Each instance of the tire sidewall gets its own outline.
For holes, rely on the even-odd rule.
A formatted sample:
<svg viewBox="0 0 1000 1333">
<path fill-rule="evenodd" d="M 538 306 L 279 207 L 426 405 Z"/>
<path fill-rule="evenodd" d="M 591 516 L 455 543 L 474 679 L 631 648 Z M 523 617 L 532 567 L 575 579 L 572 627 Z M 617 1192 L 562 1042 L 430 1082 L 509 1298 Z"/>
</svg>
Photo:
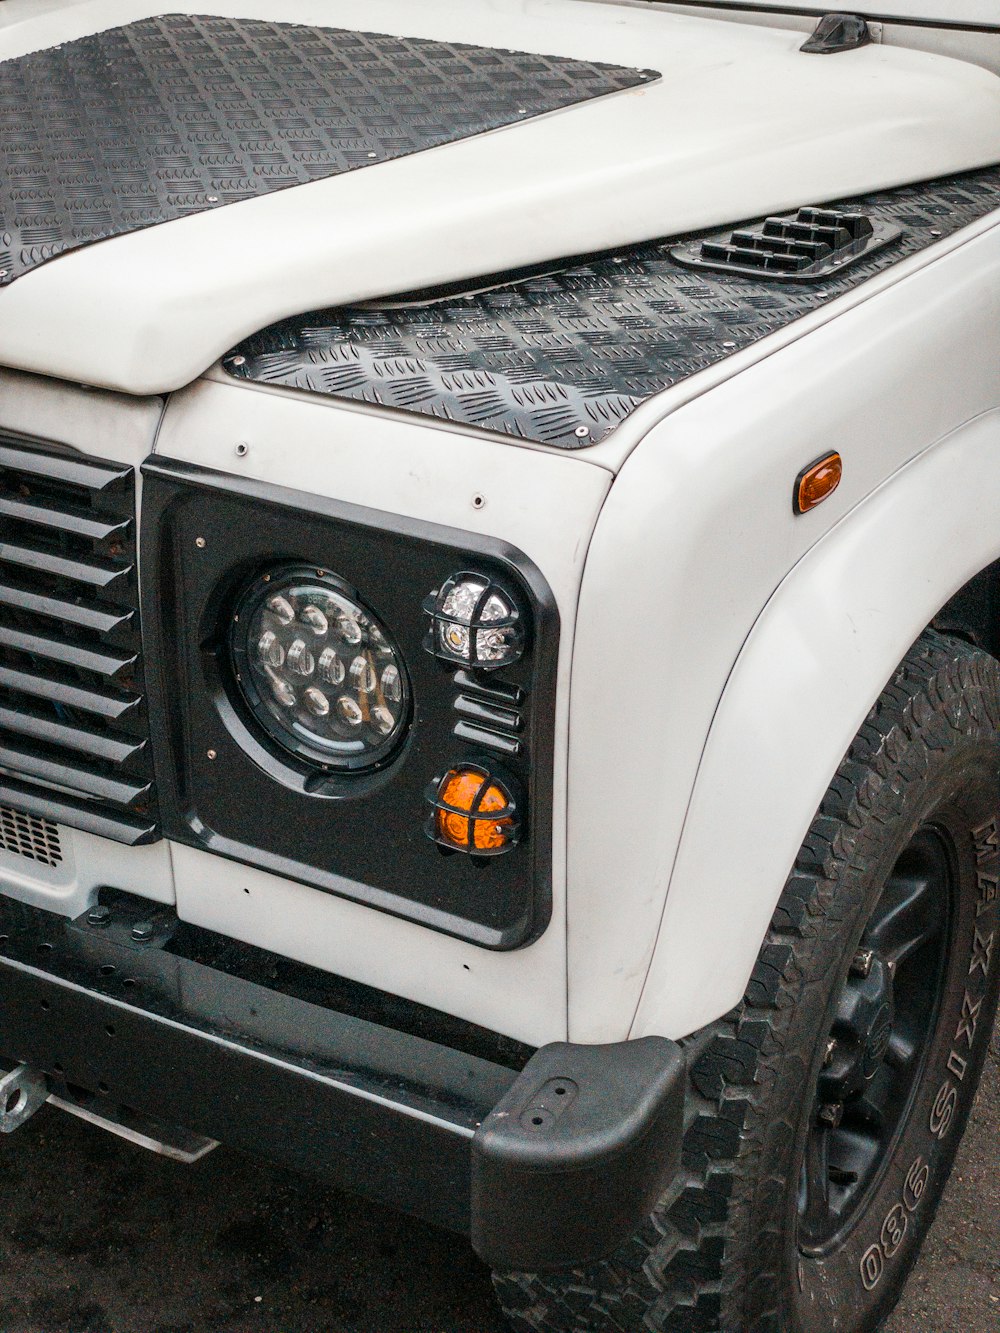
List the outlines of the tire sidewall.
<svg viewBox="0 0 1000 1333">
<path fill-rule="evenodd" d="M 764 1159 L 760 1179 L 773 1179 L 778 1168 L 786 1181 L 784 1225 L 786 1268 L 781 1285 L 787 1295 L 781 1328 L 809 1333 L 849 1328 L 855 1333 L 876 1329 L 894 1305 L 933 1218 L 969 1114 L 988 1047 L 1000 973 L 1000 933 L 996 892 L 1000 853 L 986 844 L 998 827 L 997 744 L 970 738 L 947 755 L 924 780 L 907 788 L 891 822 L 869 821 L 868 840 L 878 836 L 877 852 L 862 873 L 851 867 L 853 907 L 840 920 L 832 913 L 813 953 L 800 1005 L 789 1028 L 789 1047 L 796 1048 L 796 1034 L 808 1033 L 813 1043 L 810 1066 L 791 1060 L 785 1076 L 798 1081 L 800 1109 L 792 1151 L 782 1164 Z M 823 1259 L 801 1255 L 797 1243 L 797 1177 L 813 1112 L 813 1098 L 823 1053 L 816 1038 L 831 1027 L 838 995 L 869 918 L 898 858 L 920 827 L 927 824 L 946 830 L 953 847 L 954 894 L 938 1011 L 901 1137 L 844 1242 Z M 864 845 L 859 860 L 874 849 Z"/>
</svg>

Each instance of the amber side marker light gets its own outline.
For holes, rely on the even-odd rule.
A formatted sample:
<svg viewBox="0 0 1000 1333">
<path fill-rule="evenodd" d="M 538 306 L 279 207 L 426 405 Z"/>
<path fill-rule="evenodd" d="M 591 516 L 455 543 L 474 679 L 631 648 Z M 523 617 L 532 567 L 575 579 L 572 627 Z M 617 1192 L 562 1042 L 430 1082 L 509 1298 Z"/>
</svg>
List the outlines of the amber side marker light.
<svg viewBox="0 0 1000 1333">
<path fill-rule="evenodd" d="M 840 453 L 833 452 L 812 463 L 800 473 L 796 480 L 793 506 L 796 514 L 803 514 L 815 508 L 830 496 L 840 484 L 843 474 L 843 463 Z"/>
<path fill-rule="evenodd" d="M 465 852 L 477 856 L 496 856 L 512 849 L 517 843 L 520 822 L 513 797 L 507 787 L 486 768 L 475 765 L 465 765 L 449 770 L 443 777 L 432 782 L 426 794 L 432 808 L 426 831 L 431 839 L 446 849 Z"/>
</svg>

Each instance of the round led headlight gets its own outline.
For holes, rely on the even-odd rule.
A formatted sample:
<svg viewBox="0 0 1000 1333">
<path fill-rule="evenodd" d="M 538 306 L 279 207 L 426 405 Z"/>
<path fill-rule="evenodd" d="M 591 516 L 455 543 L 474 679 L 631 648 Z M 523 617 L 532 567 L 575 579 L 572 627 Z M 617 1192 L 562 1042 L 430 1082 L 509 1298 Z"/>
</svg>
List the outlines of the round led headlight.
<svg viewBox="0 0 1000 1333">
<path fill-rule="evenodd" d="M 299 757 L 331 768 L 367 769 L 387 758 L 402 737 L 409 711 L 409 688 L 402 656 L 379 620 L 336 577 L 314 569 L 287 568 L 258 576 L 239 599 L 230 629 L 230 652 L 236 679 L 252 712 L 273 741 Z"/>
</svg>

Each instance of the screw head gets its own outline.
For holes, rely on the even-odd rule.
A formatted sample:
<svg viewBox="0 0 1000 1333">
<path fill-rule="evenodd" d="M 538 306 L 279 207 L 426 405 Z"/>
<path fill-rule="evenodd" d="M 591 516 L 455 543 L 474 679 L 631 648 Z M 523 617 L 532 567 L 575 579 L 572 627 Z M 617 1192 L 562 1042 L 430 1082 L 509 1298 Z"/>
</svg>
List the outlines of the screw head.
<svg viewBox="0 0 1000 1333">
<path fill-rule="evenodd" d="M 110 908 L 105 905 L 97 905 L 88 912 L 87 920 L 89 925 L 93 927 L 104 927 L 110 924 L 112 915 Z"/>
<path fill-rule="evenodd" d="M 246 357 L 243 355 L 235 355 L 230 360 L 230 364 L 234 366 L 243 366 L 246 362 Z"/>
<path fill-rule="evenodd" d="M 239 457 L 245 457 L 249 450 L 249 445 L 245 442 L 241 441 L 235 444 L 235 454 Z"/>
<path fill-rule="evenodd" d="M 581 425 L 575 429 L 575 435 L 579 438 L 587 438 L 590 434 L 590 429 L 586 426 Z"/>
<path fill-rule="evenodd" d="M 196 548 L 200 549 L 204 549 L 206 546 L 206 539 L 202 536 L 200 536 L 195 539 Z"/>
<path fill-rule="evenodd" d="M 214 749 L 208 749 L 206 753 L 209 760 L 214 761 L 217 757 L 217 751 Z"/>
<path fill-rule="evenodd" d="M 134 923 L 131 933 L 132 938 L 137 941 L 147 941 L 153 938 L 155 931 L 154 923 L 152 921 L 145 920 Z"/>
</svg>

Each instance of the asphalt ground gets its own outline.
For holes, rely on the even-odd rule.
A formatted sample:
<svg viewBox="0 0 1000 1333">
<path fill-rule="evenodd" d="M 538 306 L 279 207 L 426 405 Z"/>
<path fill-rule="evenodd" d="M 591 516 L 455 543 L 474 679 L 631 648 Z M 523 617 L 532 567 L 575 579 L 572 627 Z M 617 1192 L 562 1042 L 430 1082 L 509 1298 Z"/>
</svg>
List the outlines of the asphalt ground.
<svg viewBox="0 0 1000 1333">
<path fill-rule="evenodd" d="M 492 1302 L 489 1276 L 463 1241 L 375 1205 L 324 1189 L 319 1183 L 221 1149 L 191 1167 L 176 1165 L 50 1108 L 0 1145 L 0 1333 L 430 1333 L 504 1333 L 505 1326 Z M 888 1333 L 1000 1333 L 1000 1031 L 998 1027 L 979 1098 L 945 1202 Z"/>
</svg>

